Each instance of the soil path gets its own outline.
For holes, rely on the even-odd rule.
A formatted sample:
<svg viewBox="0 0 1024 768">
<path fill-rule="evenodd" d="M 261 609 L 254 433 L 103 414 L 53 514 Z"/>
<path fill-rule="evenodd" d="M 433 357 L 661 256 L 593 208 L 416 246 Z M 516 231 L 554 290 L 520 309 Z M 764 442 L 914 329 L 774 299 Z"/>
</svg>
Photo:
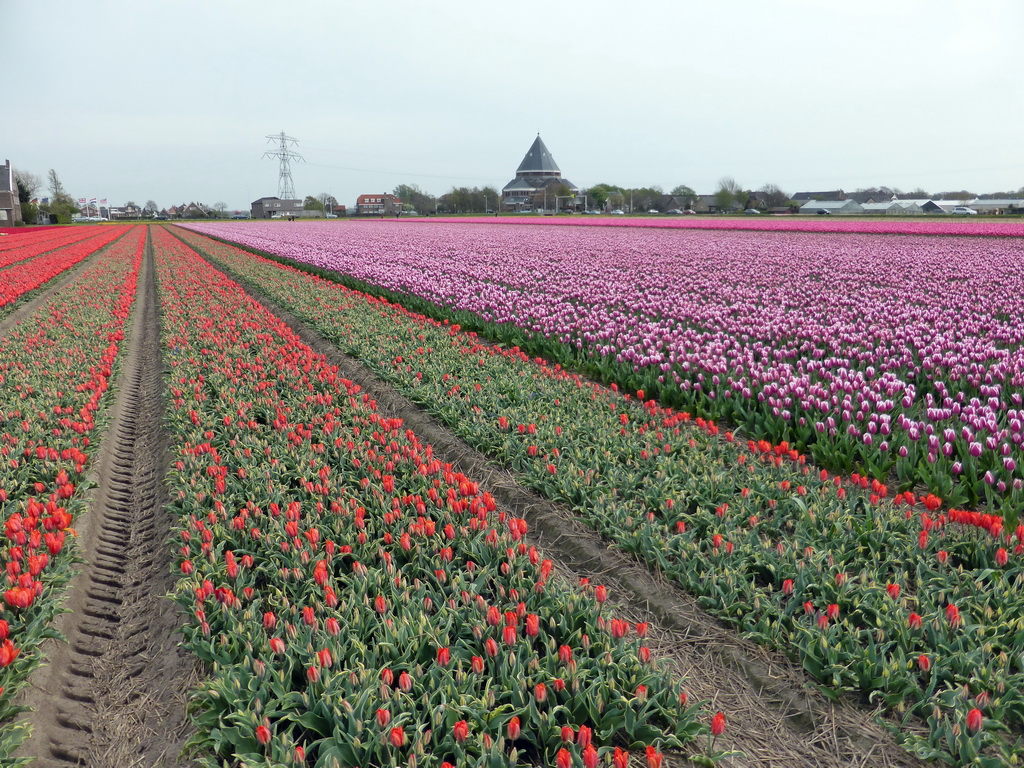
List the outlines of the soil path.
<svg viewBox="0 0 1024 768">
<path fill-rule="evenodd" d="M 708 700 L 712 709 L 725 712 L 730 724 L 716 743 L 716 748 L 739 750 L 744 756 L 724 759 L 719 765 L 731 767 L 844 768 L 867 766 L 874 768 L 917 767 L 925 765 L 901 749 L 870 712 L 850 701 L 833 702 L 816 691 L 802 669 L 780 655 L 738 638 L 735 632 L 705 613 L 694 598 L 607 543 L 591 529 L 576 520 L 570 509 L 551 503 L 517 481 L 515 477 L 455 436 L 451 431 L 356 360 L 347 356 L 289 312 L 245 284 L 243 277 L 224 270 L 256 300 L 290 326 L 309 345 L 339 367 L 344 376 L 357 383 L 376 401 L 381 414 L 402 419 L 421 439 L 433 446 L 436 457 L 477 480 L 507 510 L 528 520 L 533 539 L 557 565 L 560 572 L 573 581 L 584 575 L 609 586 L 619 614 L 637 621 L 650 621 L 655 627 L 650 645 L 684 678 L 692 700 Z"/>
<path fill-rule="evenodd" d="M 198 662 L 178 646 L 180 611 L 166 596 L 176 581 L 171 571 L 170 518 L 163 508 L 167 496 L 162 482 L 169 450 L 161 423 L 164 408 L 158 298 L 151 246 L 147 244 L 125 361 L 96 468 L 90 511 L 76 522 L 82 555 L 87 563 L 72 581 L 57 627 L 69 642 L 50 644 L 45 653 L 50 662 L 33 676 L 25 702 L 34 711 L 28 715 L 34 734 L 21 748 L 19 756 L 36 758 L 31 765 L 46 768 L 85 766 L 92 768 L 147 768 L 176 765 L 187 734 L 187 694 L 198 680 Z"/>
</svg>

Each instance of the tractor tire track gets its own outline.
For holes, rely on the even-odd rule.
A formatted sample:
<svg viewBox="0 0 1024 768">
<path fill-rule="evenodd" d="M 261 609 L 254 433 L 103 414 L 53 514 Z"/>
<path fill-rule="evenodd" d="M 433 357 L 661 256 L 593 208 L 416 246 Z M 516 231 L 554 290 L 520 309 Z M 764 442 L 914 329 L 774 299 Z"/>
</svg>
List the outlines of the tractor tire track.
<svg viewBox="0 0 1024 768">
<path fill-rule="evenodd" d="M 515 476 L 460 439 L 451 430 L 388 384 L 362 363 L 344 353 L 286 309 L 253 288 L 241 277 L 200 251 L 212 266 L 239 283 L 253 299 L 288 325 L 308 345 L 338 367 L 343 376 L 357 383 L 375 400 L 382 415 L 401 418 L 423 441 L 433 446 L 436 457 L 477 480 L 508 511 L 529 521 L 532 539 L 556 564 L 557 570 L 574 582 L 581 576 L 596 577 L 618 595 L 616 612 L 635 621 L 651 621 L 657 629 L 650 645 L 685 679 L 692 698 L 710 701 L 712 709 L 723 710 L 735 725 L 716 741 L 718 748 L 739 750 L 745 755 L 723 759 L 723 767 L 850 768 L 857 765 L 875 768 L 919 767 L 925 764 L 899 747 L 873 716 L 849 696 L 836 703 L 817 692 L 799 665 L 754 643 L 738 638 L 737 632 L 705 613 L 695 598 L 627 554 L 604 541 L 597 533 L 580 522 L 570 509 L 547 500 L 520 483 Z"/>
<path fill-rule="evenodd" d="M 115 768 L 182 765 L 178 758 L 187 735 L 186 696 L 198 681 L 198 662 L 179 646 L 176 630 L 183 620 L 178 608 L 166 597 L 176 581 L 171 570 L 170 517 L 164 508 L 167 494 L 163 484 L 169 445 L 161 423 L 164 409 L 159 311 L 152 248 L 147 242 L 124 363 L 108 430 L 104 435 L 89 512 L 77 522 L 82 556 L 88 562 L 73 580 L 57 627 L 68 640 L 48 648 L 49 665 L 35 675 L 25 702 L 33 711 L 28 716 L 34 732 L 18 753 L 22 757 L 33 757 L 38 768 Z"/>
</svg>

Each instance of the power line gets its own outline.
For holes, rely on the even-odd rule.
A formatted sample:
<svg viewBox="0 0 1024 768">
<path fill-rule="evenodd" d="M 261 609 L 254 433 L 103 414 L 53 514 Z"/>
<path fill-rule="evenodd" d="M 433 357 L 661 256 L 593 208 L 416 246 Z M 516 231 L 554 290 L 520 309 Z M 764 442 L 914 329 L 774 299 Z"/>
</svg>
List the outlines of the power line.
<svg viewBox="0 0 1024 768">
<path fill-rule="evenodd" d="M 404 171 L 389 171 L 378 169 L 361 168 L 326 164 L 306 163 L 311 167 L 327 168 L 354 172 L 371 173 L 389 175 L 423 178 L 431 178 L 451 180 L 462 180 L 483 181 L 494 183 L 493 177 L 457 176 L 434 174 L 419 173 Z"/>
</svg>

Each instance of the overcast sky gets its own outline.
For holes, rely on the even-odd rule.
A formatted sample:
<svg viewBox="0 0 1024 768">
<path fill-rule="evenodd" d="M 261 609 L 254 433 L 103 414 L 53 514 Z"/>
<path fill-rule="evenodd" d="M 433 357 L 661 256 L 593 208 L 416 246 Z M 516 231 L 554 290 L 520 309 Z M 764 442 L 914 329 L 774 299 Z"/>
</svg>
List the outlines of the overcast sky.
<svg viewBox="0 0 1024 768">
<path fill-rule="evenodd" d="M 801 1 L 577 0 L 562 3 L 423 0 L 270 2 L 266 0 L 51 0 L 45 4 L 0 0 L 6 83 L 0 106 L 0 159 L 41 176 L 54 167 L 73 197 L 107 197 L 112 204 L 153 199 L 162 207 L 192 200 L 247 209 L 249 201 L 278 193 L 278 162 L 264 156 L 268 135 L 286 131 L 306 161 L 291 165 L 297 195 L 331 193 L 350 207 L 359 193 L 388 191 L 405 182 L 437 195 L 455 186 L 504 186 L 539 132 L 567 179 L 581 187 L 603 182 L 626 186 L 687 184 L 700 192 L 713 192 L 720 177 L 731 176 L 747 189 L 774 182 L 788 192 L 883 185 L 909 189 L 999 191 L 1024 187 L 1024 84 L 1020 52 L 1024 5 L 1016 0 L 849 1 L 835 4 Z"/>
</svg>

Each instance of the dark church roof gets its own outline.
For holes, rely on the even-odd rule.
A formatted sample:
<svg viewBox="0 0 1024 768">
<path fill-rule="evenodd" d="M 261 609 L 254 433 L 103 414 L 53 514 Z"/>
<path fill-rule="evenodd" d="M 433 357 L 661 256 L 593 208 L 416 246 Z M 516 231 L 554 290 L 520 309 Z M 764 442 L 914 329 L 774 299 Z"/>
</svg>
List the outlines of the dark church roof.
<svg viewBox="0 0 1024 768">
<path fill-rule="evenodd" d="M 575 193 L 579 189 L 566 179 L 562 178 L 561 171 L 538 134 L 536 138 L 517 169 L 515 178 L 503 187 L 503 192 L 506 196 L 506 202 L 517 202 L 536 191 L 563 184 Z"/>
<path fill-rule="evenodd" d="M 561 176 L 561 171 L 538 133 L 536 138 L 517 169 L 516 176 Z"/>
</svg>

